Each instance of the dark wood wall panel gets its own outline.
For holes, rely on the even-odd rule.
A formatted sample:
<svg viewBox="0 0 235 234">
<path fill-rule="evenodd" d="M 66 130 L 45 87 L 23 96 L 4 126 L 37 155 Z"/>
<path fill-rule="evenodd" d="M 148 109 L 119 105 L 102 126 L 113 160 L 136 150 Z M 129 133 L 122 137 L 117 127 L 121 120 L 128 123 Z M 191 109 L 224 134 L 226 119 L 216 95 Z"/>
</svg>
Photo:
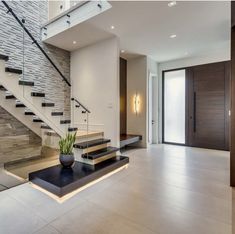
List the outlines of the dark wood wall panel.
<svg viewBox="0 0 235 234">
<path fill-rule="evenodd" d="M 231 136 L 230 149 L 230 184 L 231 186 L 235 186 L 235 29 L 234 25 L 235 21 L 235 2 L 231 1 L 232 7 L 231 6 L 232 13 L 231 11 L 232 19 L 232 25 L 233 27 L 231 29 L 231 125 L 230 132 Z"/>
<path fill-rule="evenodd" d="M 120 134 L 126 134 L 127 128 L 127 62 L 125 59 L 121 58 L 120 59 Z"/>
</svg>

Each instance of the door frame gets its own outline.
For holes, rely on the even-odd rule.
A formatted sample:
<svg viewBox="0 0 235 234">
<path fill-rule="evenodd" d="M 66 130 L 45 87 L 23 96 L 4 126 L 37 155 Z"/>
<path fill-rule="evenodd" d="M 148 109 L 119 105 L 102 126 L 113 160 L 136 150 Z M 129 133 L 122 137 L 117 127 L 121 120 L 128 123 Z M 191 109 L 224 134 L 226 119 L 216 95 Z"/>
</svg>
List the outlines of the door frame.
<svg viewBox="0 0 235 234">
<path fill-rule="evenodd" d="M 183 67 L 181 68 L 171 69 L 162 71 L 162 143 L 164 144 L 179 145 L 184 146 L 188 145 L 188 120 L 187 122 L 188 116 L 188 77 L 188 69 L 187 67 Z M 177 71 L 179 70 L 185 70 L 185 142 L 184 144 L 180 143 L 170 142 L 165 141 L 164 137 L 164 128 L 165 120 L 164 122 L 165 110 L 164 105 L 165 101 L 165 97 L 164 99 L 165 93 L 164 89 L 165 87 L 165 73 L 173 71 Z"/>
<path fill-rule="evenodd" d="M 153 118 L 154 109 L 153 106 L 154 100 L 153 84 L 153 80 L 156 76 L 157 79 L 157 75 L 151 72 L 149 72 L 148 77 L 148 87 L 147 104 L 148 111 L 147 124 L 148 129 L 147 140 L 148 144 L 153 144 L 153 126 L 152 121 L 154 121 Z M 151 141 L 150 138 L 150 130 L 152 134 L 151 135 Z M 150 96 L 151 94 L 151 98 Z"/>
</svg>

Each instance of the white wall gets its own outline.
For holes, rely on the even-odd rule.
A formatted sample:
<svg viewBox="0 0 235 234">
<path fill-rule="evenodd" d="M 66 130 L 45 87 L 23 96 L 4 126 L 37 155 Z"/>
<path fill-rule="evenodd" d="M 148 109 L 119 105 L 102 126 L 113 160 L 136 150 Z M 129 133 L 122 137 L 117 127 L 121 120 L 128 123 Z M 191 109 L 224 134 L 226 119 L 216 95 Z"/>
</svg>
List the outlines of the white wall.
<svg viewBox="0 0 235 234">
<path fill-rule="evenodd" d="M 119 127 L 120 123 L 119 116 L 120 111 L 119 108 L 119 43 L 118 39 L 114 37 L 80 49 L 71 53 L 71 71 L 72 95 L 79 100 L 83 104 L 89 108 L 91 112 L 89 121 L 92 130 L 99 129 L 104 130 L 105 137 L 111 139 L 114 146 L 119 146 Z M 77 109 L 74 113 L 75 118 L 74 121 L 78 126 L 82 126 L 83 120 L 80 113 Z"/>
<path fill-rule="evenodd" d="M 158 80 L 159 88 L 159 124 L 158 128 L 159 134 L 158 132 L 159 138 L 160 143 L 162 139 L 162 71 L 167 70 L 181 68 L 199 65 L 212 63 L 230 60 L 230 55 L 229 50 L 226 51 L 220 51 L 210 52 L 210 53 L 195 57 L 191 57 L 183 59 L 175 60 L 158 64 L 158 72 L 159 82 Z"/>
</svg>

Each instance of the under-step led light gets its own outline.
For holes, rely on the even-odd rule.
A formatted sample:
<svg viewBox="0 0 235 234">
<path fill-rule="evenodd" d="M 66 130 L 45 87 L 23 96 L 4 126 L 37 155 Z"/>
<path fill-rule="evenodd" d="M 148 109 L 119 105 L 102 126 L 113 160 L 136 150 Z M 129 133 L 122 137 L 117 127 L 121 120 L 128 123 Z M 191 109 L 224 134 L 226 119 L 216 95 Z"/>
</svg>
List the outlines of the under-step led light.
<svg viewBox="0 0 235 234">
<path fill-rule="evenodd" d="M 176 1 L 172 1 L 168 3 L 168 7 L 172 7 L 176 5 L 178 3 Z"/>
</svg>

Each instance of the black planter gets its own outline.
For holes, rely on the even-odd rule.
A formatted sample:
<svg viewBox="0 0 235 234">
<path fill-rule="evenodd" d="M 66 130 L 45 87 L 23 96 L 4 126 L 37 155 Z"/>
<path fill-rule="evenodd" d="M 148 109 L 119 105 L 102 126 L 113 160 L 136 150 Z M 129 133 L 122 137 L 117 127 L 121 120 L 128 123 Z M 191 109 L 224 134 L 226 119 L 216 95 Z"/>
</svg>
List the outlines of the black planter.
<svg viewBox="0 0 235 234">
<path fill-rule="evenodd" d="M 67 168 L 71 167 L 74 163 L 75 159 L 74 160 L 74 156 L 73 154 L 69 155 L 61 154 L 60 155 L 59 159 L 62 166 Z"/>
</svg>

